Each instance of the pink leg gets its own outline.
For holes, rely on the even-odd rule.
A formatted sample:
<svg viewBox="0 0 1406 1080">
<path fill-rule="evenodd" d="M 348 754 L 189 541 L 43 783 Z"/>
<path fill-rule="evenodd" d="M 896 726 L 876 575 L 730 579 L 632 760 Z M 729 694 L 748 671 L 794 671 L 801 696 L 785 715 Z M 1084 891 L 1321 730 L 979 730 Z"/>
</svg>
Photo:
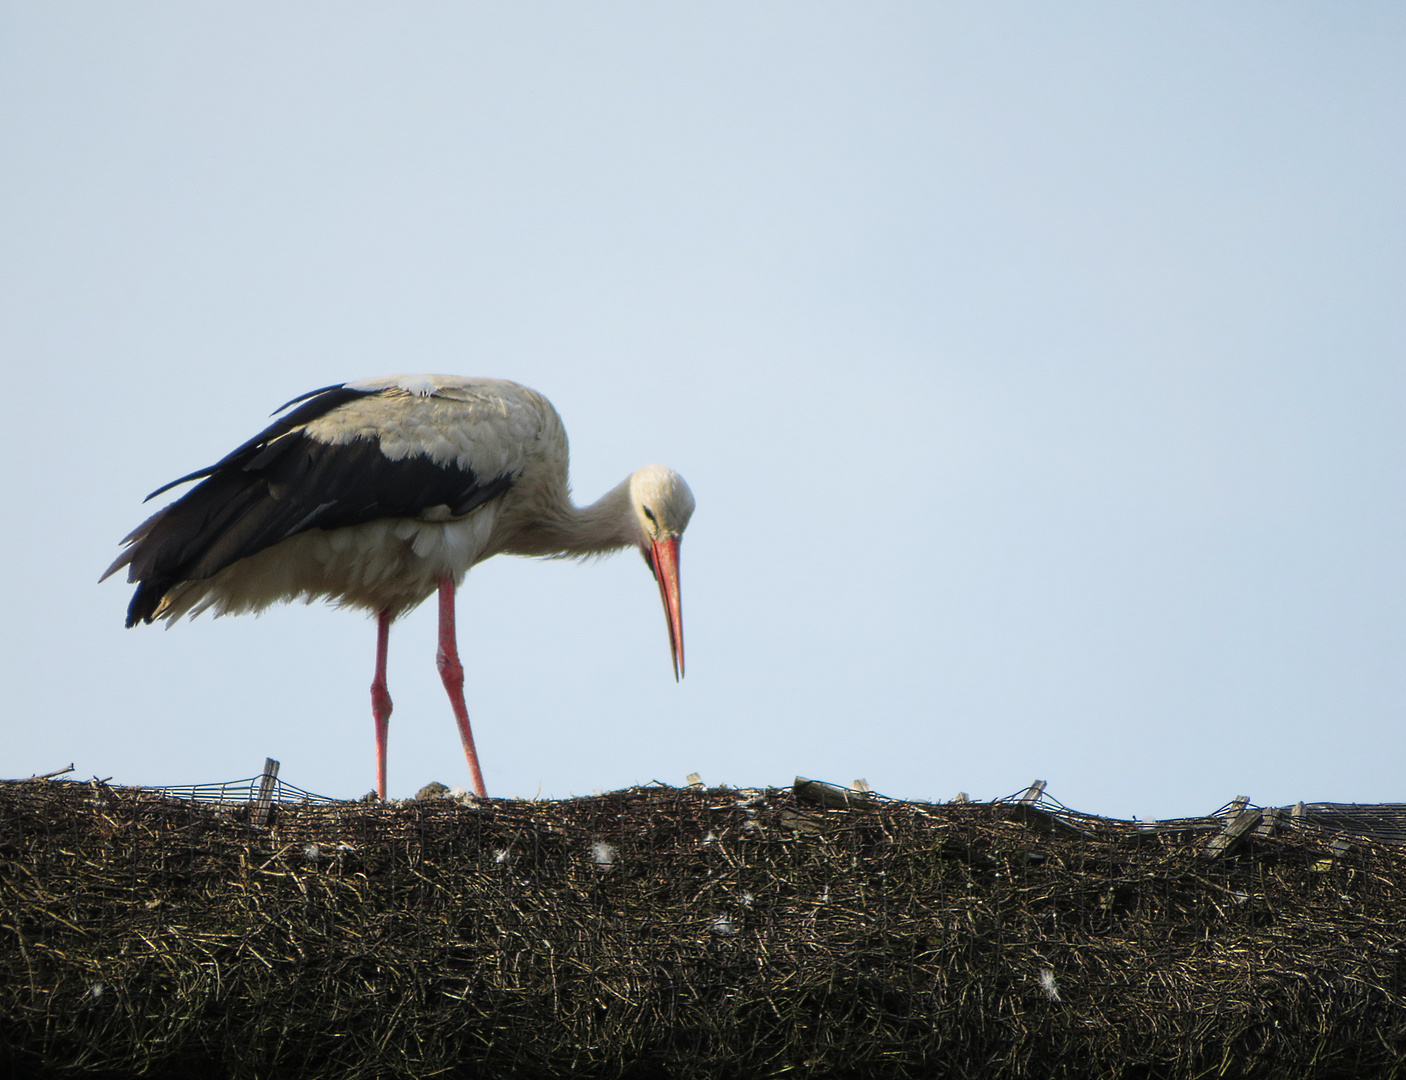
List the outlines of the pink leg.
<svg viewBox="0 0 1406 1080">
<path fill-rule="evenodd" d="M 388 723 L 392 710 L 392 701 L 388 692 L 386 674 L 389 629 L 392 618 L 388 610 L 383 609 L 377 613 L 378 631 L 375 675 L 371 687 L 372 709 L 375 723 L 376 749 L 377 790 L 380 800 L 385 801 L 387 796 L 386 763 L 386 754 Z"/>
<path fill-rule="evenodd" d="M 437 666 L 452 706 L 459 729 L 475 792 L 481 798 L 486 798 L 486 792 L 479 764 L 463 694 L 464 673 L 457 651 L 455 628 L 455 587 L 452 577 L 446 576 L 440 579 L 438 596 L 439 606 L 439 642 L 437 654 Z"/>
</svg>

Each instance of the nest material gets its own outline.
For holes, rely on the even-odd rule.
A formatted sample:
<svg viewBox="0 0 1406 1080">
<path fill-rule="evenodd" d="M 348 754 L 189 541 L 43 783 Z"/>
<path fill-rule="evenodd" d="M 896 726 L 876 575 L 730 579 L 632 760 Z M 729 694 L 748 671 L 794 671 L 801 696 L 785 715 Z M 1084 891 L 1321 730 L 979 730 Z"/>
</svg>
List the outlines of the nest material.
<svg viewBox="0 0 1406 1080">
<path fill-rule="evenodd" d="M 895 1078 L 1363 1077 L 1395 1075 L 1405 1050 L 1406 851 L 1362 841 L 1349 850 L 1307 829 L 1250 838 L 1226 858 L 1206 858 L 1207 822 L 1159 831 L 1084 817 L 1073 830 L 1011 805 L 887 803 L 821 810 L 785 792 L 649 788 L 565 801 L 278 807 L 269 828 L 251 828 L 246 814 L 104 786 L 52 781 L 0 784 L 0 1066 L 13 1076 L 269 1077 L 350 1080 L 444 1077 L 760 1078 L 773 1076 Z"/>
</svg>

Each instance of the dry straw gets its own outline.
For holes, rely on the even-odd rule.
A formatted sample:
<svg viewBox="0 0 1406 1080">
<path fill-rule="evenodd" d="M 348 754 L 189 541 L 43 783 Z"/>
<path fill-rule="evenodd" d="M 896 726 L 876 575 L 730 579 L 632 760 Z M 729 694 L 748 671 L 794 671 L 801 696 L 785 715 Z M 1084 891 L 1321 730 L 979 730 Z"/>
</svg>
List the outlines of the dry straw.
<svg viewBox="0 0 1406 1080">
<path fill-rule="evenodd" d="M 1307 828 L 1250 837 L 1223 858 L 1206 858 L 1206 840 L 1225 823 L 1209 820 L 1156 830 L 1081 816 L 1073 828 L 1012 804 L 909 804 L 867 798 L 826 810 L 784 791 L 648 788 L 559 802 L 462 803 L 443 797 L 384 806 L 277 806 L 268 828 L 248 825 L 248 813 L 96 784 L 40 781 L 0 784 L 0 1065 L 5 1076 L 383 1080 L 397 1077 L 827 1078 L 1355 1077 L 1396 1075 L 1406 1046 L 1404 852 L 1364 841 L 1347 850 Z"/>
</svg>

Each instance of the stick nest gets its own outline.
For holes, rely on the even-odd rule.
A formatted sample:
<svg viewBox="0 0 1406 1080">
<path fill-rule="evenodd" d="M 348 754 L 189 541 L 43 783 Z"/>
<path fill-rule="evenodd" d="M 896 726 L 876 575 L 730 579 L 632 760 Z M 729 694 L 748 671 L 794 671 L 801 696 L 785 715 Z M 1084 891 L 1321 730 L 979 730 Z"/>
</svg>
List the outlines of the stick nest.
<svg viewBox="0 0 1406 1080">
<path fill-rule="evenodd" d="M 760 1078 L 772 1076 L 894 1078 L 1360 1077 L 1392 1074 L 1403 1059 L 1406 851 L 1364 840 L 1348 847 L 1305 827 L 1248 839 L 1225 858 L 1206 858 L 1206 842 L 1225 822 L 1209 820 L 1156 829 L 1080 816 L 1075 827 L 1011 804 L 915 804 L 875 800 L 845 809 L 820 809 L 784 791 L 648 788 L 558 802 L 419 800 L 394 805 L 277 806 L 269 828 L 251 827 L 247 813 L 94 784 L 51 781 L 0 783 L 0 1074 L 42 1077 L 260 1078 Z"/>
</svg>

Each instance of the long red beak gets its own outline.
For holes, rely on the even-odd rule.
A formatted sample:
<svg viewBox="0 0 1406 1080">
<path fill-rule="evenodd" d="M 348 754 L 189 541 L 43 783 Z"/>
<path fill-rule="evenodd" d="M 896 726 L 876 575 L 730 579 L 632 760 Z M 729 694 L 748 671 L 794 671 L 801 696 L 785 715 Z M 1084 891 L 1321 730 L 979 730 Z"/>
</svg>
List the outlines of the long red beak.
<svg viewBox="0 0 1406 1080">
<path fill-rule="evenodd" d="M 667 618 L 672 657 L 676 680 L 684 675 L 684 650 L 679 575 L 680 537 L 670 536 L 659 540 L 651 541 L 646 555 L 659 587 Z"/>
</svg>

